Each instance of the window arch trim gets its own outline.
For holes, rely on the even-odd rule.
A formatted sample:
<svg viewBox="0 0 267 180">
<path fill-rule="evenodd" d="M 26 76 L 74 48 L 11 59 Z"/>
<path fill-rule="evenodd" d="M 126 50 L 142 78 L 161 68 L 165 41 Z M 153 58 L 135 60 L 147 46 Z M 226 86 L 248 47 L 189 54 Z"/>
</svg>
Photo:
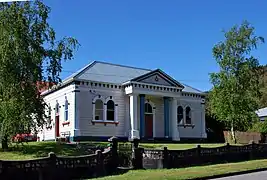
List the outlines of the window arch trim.
<svg viewBox="0 0 267 180">
<path fill-rule="evenodd" d="M 93 116 L 93 121 L 104 121 L 105 117 L 104 117 L 105 115 L 105 111 L 104 106 L 105 108 L 104 103 L 105 102 L 104 98 L 101 97 L 101 96 L 98 96 L 94 97 L 92 102 L 93 106 L 93 114 L 92 112 Z M 102 108 L 103 106 L 102 113 L 102 117 L 104 118 L 97 119 L 96 118 L 96 113 L 97 109 L 96 108 L 96 104 L 97 100 L 100 100 L 102 103 Z M 100 109 L 99 110 L 100 112 Z"/>
<path fill-rule="evenodd" d="M 182 105 L 184 104 L 178 104 L 177 107 L 177 122 L 178 126 L 183 126 L 184 128 L 189 127 L 195 128 L 194 127 L 196 126 L 193 123 L 193 115 L 194 109 L 188 104 Z M 180 105 L 183 109 L 183 122 L 182 120 L 179 125 L 178 121 L 178 108 Z M 187 108 L 190 108 L 190 123 L 188 123 L 186 118 L 188 117 L 186 111 Z"/>
<path fill-rule="evenodd" d="M 117 114 L 118 116 L 118 104 L 116 104 L 116 102 L 112 96 L 110 96 L 106 98 L 103 97 L 99 95 L 99 96 L 94 97 L 92 102 L 93 104 L 93 118 L 92 122 L 94 126 L 95 123 L 103 123 L 104 125 L 109 124 L 113 124 L 118 125 L 119 123 L 118 118 Z M 102 101 L 103 105 L 103 119 L 97 120 L 95 118 L 95 104 L 98 99 L 100 99 Z M 114 104 L 114 120 L 108 120 L 107 114 L 108 112 L 107 105 L 108 101 L 109 101 L 112 100 Z"/>
<path fill-rule="evenodd" d="M 191 107 L 187 105 L 184 110 L 185 118 L 184 117 L 185 121 L 184 123 L 187 125 L 191 125 L 192 123 L 192 108 Z M 189 109 L 189 113 L 187 113 L 188 107 Z"/>
</svg>

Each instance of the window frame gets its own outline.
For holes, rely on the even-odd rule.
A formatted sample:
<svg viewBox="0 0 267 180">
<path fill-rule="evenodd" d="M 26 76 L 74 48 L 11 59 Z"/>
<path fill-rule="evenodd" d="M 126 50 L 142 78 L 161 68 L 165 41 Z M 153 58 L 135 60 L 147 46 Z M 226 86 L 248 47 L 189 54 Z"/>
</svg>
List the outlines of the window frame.
<svg viewBox="0 0 267 180">
<path fill-rule="evenodd" d="M 52 127 L 52 108 L 50 104 L 48 106 L 48 111 L 47 122 L 46 129 L 51 129 Z"/>
<path fill-rule="evenodd" d="M 179 105 L 177 107 L 177 124 L 180 125 L 184 124 L 184 110 L 183 106 Z M 182 111 L 180 112 L 182 113 L 179 113 L 179 109 L 180 107 Z M 183 117 L 179 120 L 179 116 Z"/>
<path fill-rule="evenodd" d="M 104 116 L 105 112 L 104 108 L 105 110 L 104 105 L 104 101 L 101 99 L 99 98 L 95 100 L 93 105 L 94 107 L 93 120 L 96 121 L 104 121 L 105 120 Z M 96 107 L 96 103 L 99 101 L 101 101 L 102 105 L 102 109 L 97 109 Z M 100 111 L 102 112 L 102 118 L 101 120 L 99 116 L 99 119 L 96 119 L 97 113 L 95 112 Z"/>
<path fill-rule="evenodd" d="M 116 120 L 115 113 L 115 102 L 114 101 L 110 99 L 110 100 L 107 101 L 106 106 L 107 106 L 106 111 L 106 121 L 115 121 Z M 108 103 L 110 102 L 114 103 L 111 105 L 113 105 L 113 109 L 108 109 Z M 109 113 L 108 115 L 109 112 L 113 112 L 113 119 L 108 119 L 109 117 Z"/>
<path fill-rule="evenodd" d="M 69 104 L 66 96 L 65 98 L 65 102 L 64 107 L 65 105 L 64 110 L 64 119 L 65 121 L 69 121 Z"/>
<path fill-rule="evenodd" d="M 185 124 L 188 125 L 192 125 L 192 110 L 190 106 L 186 106 L 185 111 Z M 187 109 L 189 109 L 189 113 L 188 114 Z M 191 123 L 188 123 L 188 119 L 190 122 Z"/>
<path fill-rule="evenodd" d="M 118 115 L 118 104 L 116 104 L 116 101 L 111 97 L 113 96 L 109 96 L 109 97 L 105 99 L 101 96 L 99 95 L 94 98 L 92 102 L 93 106 L 93 116 L 91 121 L 93 124 L 94 125 L 96 123 L 103 123 L 104 125 L 109 124 L 115 124 L 117 126 L 119 123 L 117 115 Z M 103 119 L 97 120 L 95 119 L 96 111 L 96 102 L 97 100 L 101 100 L 103 103 Z M 107 105 L 108 101 L 110 101 L 111 100 L 114 104 L 114 120 L 109 120 L 107 119 L 108 114 L 107 114 L 109 110 L 107 109 Z"/>
</svg>

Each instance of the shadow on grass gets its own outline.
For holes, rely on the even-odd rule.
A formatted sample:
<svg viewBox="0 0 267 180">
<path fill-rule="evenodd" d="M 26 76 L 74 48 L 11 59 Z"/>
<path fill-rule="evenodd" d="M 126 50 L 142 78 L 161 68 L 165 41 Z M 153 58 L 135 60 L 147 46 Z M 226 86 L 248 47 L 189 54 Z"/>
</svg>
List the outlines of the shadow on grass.
<svg viewBox="0 0 267 180">
<path fill-rule="evenodd" d="M 50 152 L 54 152 L 57 156 L 73 156 L 86 155 L 95 153 L 95 150 L 100 149 L 102 149 L 108 145 L 105 143 L 98 143 L 92 142 L 76 144 L 59 144 L 55 142 L 30 142 L 28 143 L 21 144 L 17 145 L 14 145 L 10 146 L 8 151 L 6 152 L 0 151 L 1 157 L 0 155 L 0 159 L 27 159 L 32 158 L 47 157 Z"/>
</svg>

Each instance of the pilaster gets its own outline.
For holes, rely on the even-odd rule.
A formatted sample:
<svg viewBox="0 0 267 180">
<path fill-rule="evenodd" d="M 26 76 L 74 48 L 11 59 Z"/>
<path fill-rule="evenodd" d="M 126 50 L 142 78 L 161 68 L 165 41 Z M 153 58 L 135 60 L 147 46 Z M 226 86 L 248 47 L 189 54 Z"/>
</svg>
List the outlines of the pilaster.
<svg viewBox="0 0 267 180">
<path fill-rule="evenodd" d="M 180 139 L 179 131 L 178 129 L 177 114 L 177 100 L 176 98 L 172 98 L 171 103 L 171 114 L 172 112 L 171 117 L 171 132 L 172 140 L 175 141 L 179 141 Z"/>
<path fill-rule="evenodd" d="M 207 138 L 206 127 L 205 112 L 205 100 L 203 97 L 201 104 L 202 109 L 201 113 L 202 127 L 202 138 Z"/>
<path fill-rule="evenodd" d="M 70 139 L 75 141 L 75 137 L 80 136 L 80 107 L 79 109 L 80 101 L 80 91 L 79 89 L 75 89 L 73 92 L 74 98 L 74 118 L 73 116 L 74 123 L 73 121 L 74 125 L 73 129 L 74 131 L 73 138 Z"/>
<path fill-rule="evenodd" d="M 145 129 L 145 95 L 143 94 L 141 94 L 139 95 L 140 99 L 140 138 L 144 137 Z"/>
<path fill-rule="evenodd" d="M 164 100 L 164 134 L 165 138 L 168 138 L 169 136 L 169 97 L 165 97 L 163 98 Z"/>
<path fill-rule="evenodd" d="M 140 139 L 140 135 L 137 127 L 137 118 L 138 120 L 137 113 L 137 95 L 135 94 L 131 94 L 130 97 L 130 125 L 131 129 L 130 131 L 130 135 L 129 139 L 131 140 L 136 139 Z"/>
</svg>

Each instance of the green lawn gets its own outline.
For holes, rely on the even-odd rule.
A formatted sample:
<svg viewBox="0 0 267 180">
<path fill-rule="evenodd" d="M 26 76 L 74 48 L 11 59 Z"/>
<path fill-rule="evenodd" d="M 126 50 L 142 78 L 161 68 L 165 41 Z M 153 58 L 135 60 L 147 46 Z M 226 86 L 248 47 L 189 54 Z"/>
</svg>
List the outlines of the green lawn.
<svg viewBox="0 0 267 180">
<path fill-rule="evenodd" d="M 165 147 L 169 148 L 167 149 L 177 150 L 181 150 L 194 148 L 198 145 L 196 144 L 177 144 L 179 143 L 175 144 L 153 144 L 141 143 L 140 146 L 144 148 L 159 149 L 163 149 Z M 226 144 L 219 143 L 221 144 L 217 143 L 219 144 L 200 144 L 202 148 L 203 147 L 210 147 L 210 148 L 223 146 Z"/>
<path fill-rule="evenodd" d="M 186 168 L 176 169 L 171 169 L 149 170 L 142 170 L 130 171 L 122 175 L 114 176 L 110 176 L 101 178 L 97 178 L 97 180 L 181 180 L 197 178 L 201 178 L 214 175 L 226 174 L 228 173 L 237 172 L 262 168 L 266 168 L 267 166 L 267 160 L 255 160 L 253 161 L 249 161 L 237 163 L 222 164 L 206 166 L 202 166 Z"/>
<path fill-rule="evenodd" d="M 56 155 L 61 156 L 70 156 L 85 155 L 93 153 L 89 150 L 89 146 L 104 146 L 107 144 L 105 143 L 100 143 L 88 142 L 84 144 L 82 142 L 80 147 L 75 146 L 77 145 L 58 144 L 54 142 L 31 142 L 29 143 L 24 143 L 22 146 L 21 144 L 17 146 L 18 145 L 12 144 L 12 145 L 7 152 L 0 151 L 0 160 L 20 160 L 33 159 L 41 157 L 47 157 L 49 152 L 54 152 Z"/>
<path fill-rule="evenodd" d="M 49 152 L 53 152 L 60 156 L 67 156 L 84 155 L 91 154 L 91 153 L 92 152 L 88 151 L 88 146 L 107 146 L 108 142 L 102 142 L 104 143 L 96 142 L 82 142 L 81 144 L 81 148 L 77 148 L 75 145 L 57 144 L 54 142 L 32 142 L 28 143 L 24 143 L 24 145 L 19 145 L 17 146 L 13 144 L 10 148 L 8 152 L 4 152 L 0 151 L 0 160 L 20 160 L 37 158 L 41 157 L 45 157 L 47 156 Z M 187 149 L 196 147 L 196 144 L 154 144 L 142 143 L 139 147 L 158 149 L 163 149 L 164 146 L 168 147 L 168 149 Z M 201 144 L 201 146 L 206 147 L 217 147 L 225 145 L 223 144 Z"/>
</svg>

